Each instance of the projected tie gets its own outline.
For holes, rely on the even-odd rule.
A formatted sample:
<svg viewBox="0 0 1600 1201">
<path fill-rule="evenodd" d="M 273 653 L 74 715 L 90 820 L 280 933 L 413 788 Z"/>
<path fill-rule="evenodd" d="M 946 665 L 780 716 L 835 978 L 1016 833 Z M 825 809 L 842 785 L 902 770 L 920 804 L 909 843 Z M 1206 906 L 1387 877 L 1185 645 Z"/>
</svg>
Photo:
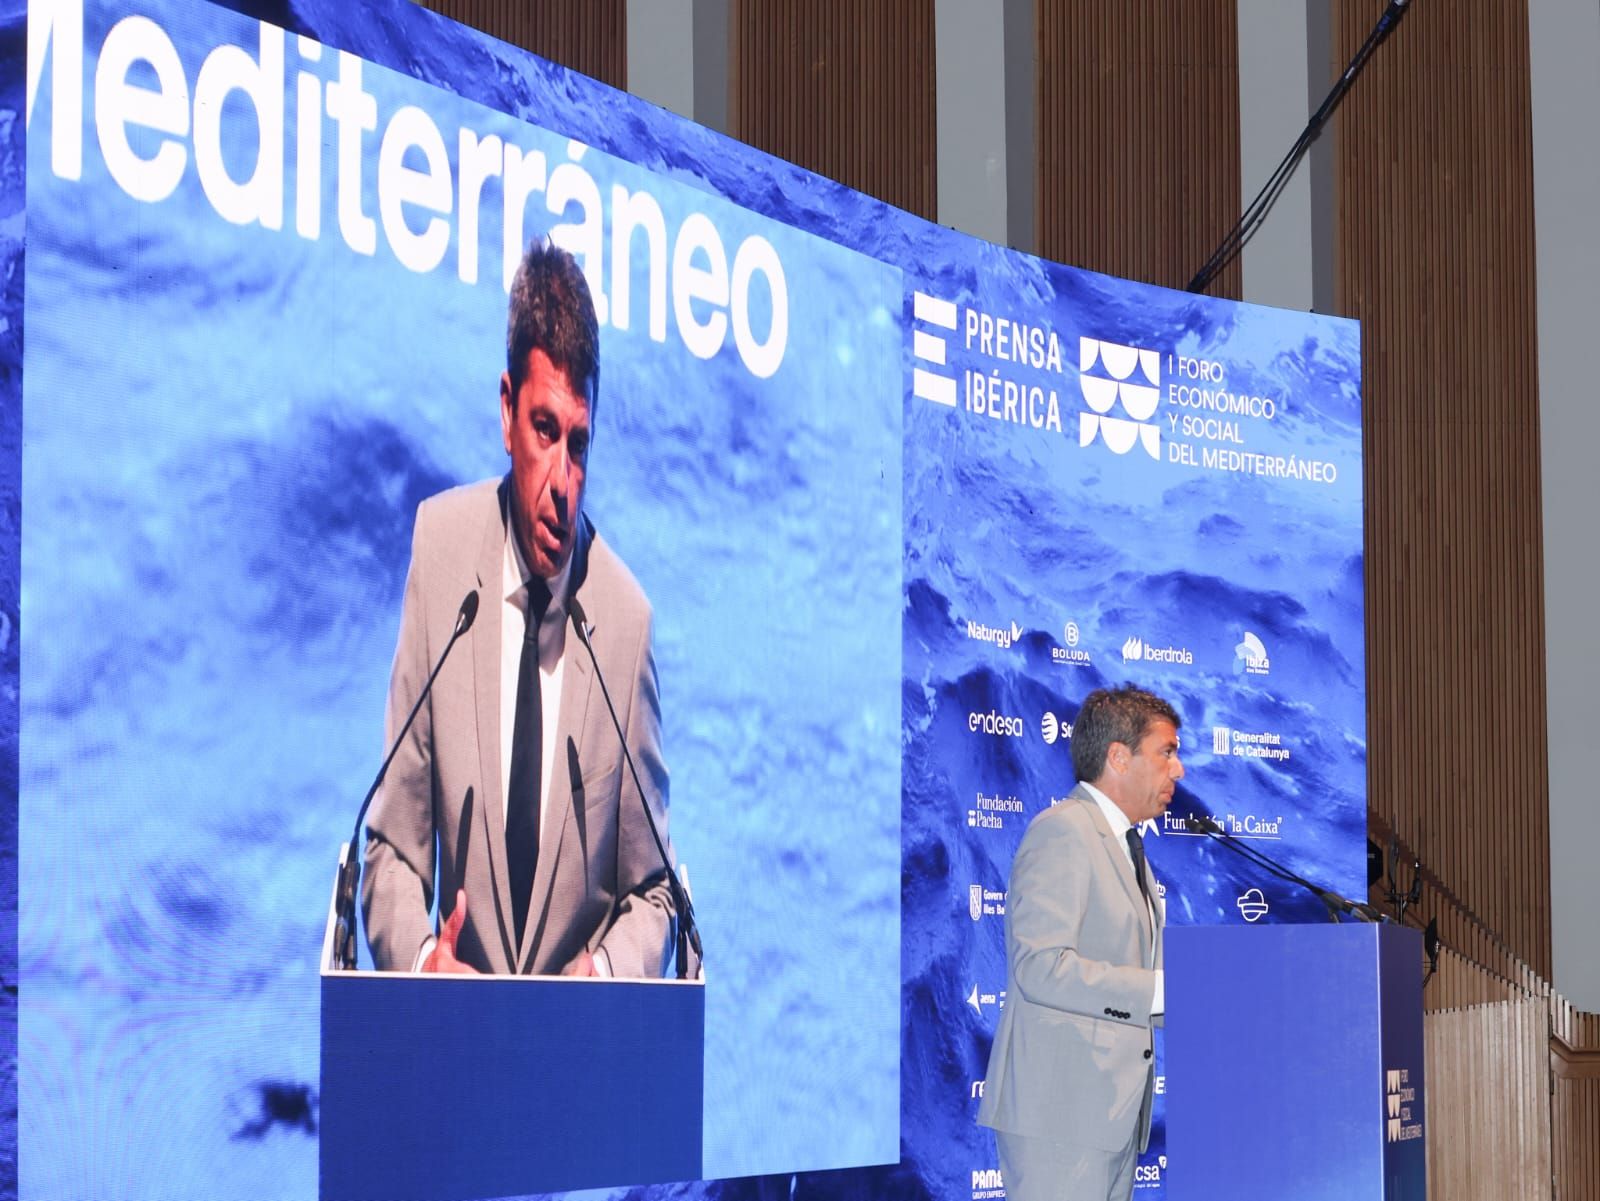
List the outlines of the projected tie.
<svg viewBox="0 0 1600 1201">
<path fill-rule="evenodd" d="M 528 583 L 527 618 L 519 665 L 508 790 L 506 840 L 516 939 L 520 951 L 530 905 L 532 887 L 538 859 L 542 742 L 542 704 L 539 669 L 538 627 L 552 597 L 544 581 L 536 577 Z"/>
</svg>

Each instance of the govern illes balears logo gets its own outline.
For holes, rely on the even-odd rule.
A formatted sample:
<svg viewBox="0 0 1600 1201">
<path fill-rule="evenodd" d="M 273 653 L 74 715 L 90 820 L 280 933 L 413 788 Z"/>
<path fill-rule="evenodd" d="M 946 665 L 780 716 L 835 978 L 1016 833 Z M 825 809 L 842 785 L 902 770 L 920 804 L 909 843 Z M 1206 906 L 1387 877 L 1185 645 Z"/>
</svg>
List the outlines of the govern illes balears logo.
<svg viewBox="0 0 1600 1201">
<path fill-rule="evenodd" d="M 1082 398 L 1090 411 L 1079 413 L 1079 445 L 1086 447 L 1100 438 L 1116 455 L 1128 454 L 1137 444 L 1151 459 L 1161 460 L 1161 433 L 1159 423 L 1152 421 L 1160 401 L 1161 359 L 1159 351 L 1085 337 L 1080 337 L 1079 376 Z"/>
</svg>

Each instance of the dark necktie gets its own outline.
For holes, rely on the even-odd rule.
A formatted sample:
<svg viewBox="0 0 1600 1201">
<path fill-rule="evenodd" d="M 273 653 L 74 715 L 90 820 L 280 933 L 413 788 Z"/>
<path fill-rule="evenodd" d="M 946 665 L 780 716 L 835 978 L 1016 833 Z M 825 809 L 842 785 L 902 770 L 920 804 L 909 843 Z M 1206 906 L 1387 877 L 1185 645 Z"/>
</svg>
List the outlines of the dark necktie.
<svg viewBox="0 0 1600 1201">
<path fill-rule="evenodd" d="M 1137 828 L 1130 827 L 1125 834 L 1140 891 L 1148 906 L 1150 896 L 1146 870 L 1146 861 L 1143 840 Z"/>
<path fill-rule="evenodd" d="M 543 579 L 535 577 L 528 583 L 527 618 L 519 665 L 508 790 L 506 840 L 516 939 L 520 951 L 527 919 L 538 858 L 542 743 L 542 704 L 539 668 L 538 628 L 552 597 Z"/>
</svg>

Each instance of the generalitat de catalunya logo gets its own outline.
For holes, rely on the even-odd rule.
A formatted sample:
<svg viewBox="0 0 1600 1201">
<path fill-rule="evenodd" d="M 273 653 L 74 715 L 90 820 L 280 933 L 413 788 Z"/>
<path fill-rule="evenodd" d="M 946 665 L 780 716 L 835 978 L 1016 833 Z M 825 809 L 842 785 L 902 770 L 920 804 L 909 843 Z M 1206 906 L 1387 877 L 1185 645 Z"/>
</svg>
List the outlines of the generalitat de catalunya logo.
<svg viewBox="0 0 1600 1201">
<path fill-rule="evenodd" d="M 1152 459 L 1160 460 L 1160 424 L 1152 421 L 1160 398 L 1160 352 L 1086 337 L 1080 337 L 1079 375 L 1081 392 L 1090 411 L 1079 414 L 1079 444 L 1085 448 L 1100 437 L 1115 454 L 1126 454 L 1138 443 Z M 1118 407 L 1126 416 L 1112 415 Z"/>
</svg>

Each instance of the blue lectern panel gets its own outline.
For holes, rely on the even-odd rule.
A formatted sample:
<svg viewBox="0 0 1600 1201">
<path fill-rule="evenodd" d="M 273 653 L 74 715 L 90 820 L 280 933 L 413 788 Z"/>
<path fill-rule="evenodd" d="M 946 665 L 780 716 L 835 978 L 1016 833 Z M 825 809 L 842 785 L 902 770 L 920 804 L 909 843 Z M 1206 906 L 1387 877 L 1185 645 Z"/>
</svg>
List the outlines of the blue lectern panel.
<svg viewBox="0 0 1600 1201">
<path fill-rule="evenodd" d="M 602 1186 L 696 1179 L 701 1175 L 704 987 L 670 982 L 400 977 L 364 973 L 324 975 L 320 1195 L 329 1200 L 450 1201 Z"/>
<path fill-rule="evenodd" d="M 1421 1138 L 1410 1141 L 1415 1156 L 1391 1152 L 1386 1086 L 1400 1070 L 1416 1081 L 1415 1118 L 1421 1128 L 1421 949 L 1415 930 L 1357 925 L 1283 926 L 1171 929 L 1166 954 L 1169 1011 L 1167 1022 L 1169 1188 L 1174 1201 L 1361 1201 L 1422 1199 Z"/>
</svg>

